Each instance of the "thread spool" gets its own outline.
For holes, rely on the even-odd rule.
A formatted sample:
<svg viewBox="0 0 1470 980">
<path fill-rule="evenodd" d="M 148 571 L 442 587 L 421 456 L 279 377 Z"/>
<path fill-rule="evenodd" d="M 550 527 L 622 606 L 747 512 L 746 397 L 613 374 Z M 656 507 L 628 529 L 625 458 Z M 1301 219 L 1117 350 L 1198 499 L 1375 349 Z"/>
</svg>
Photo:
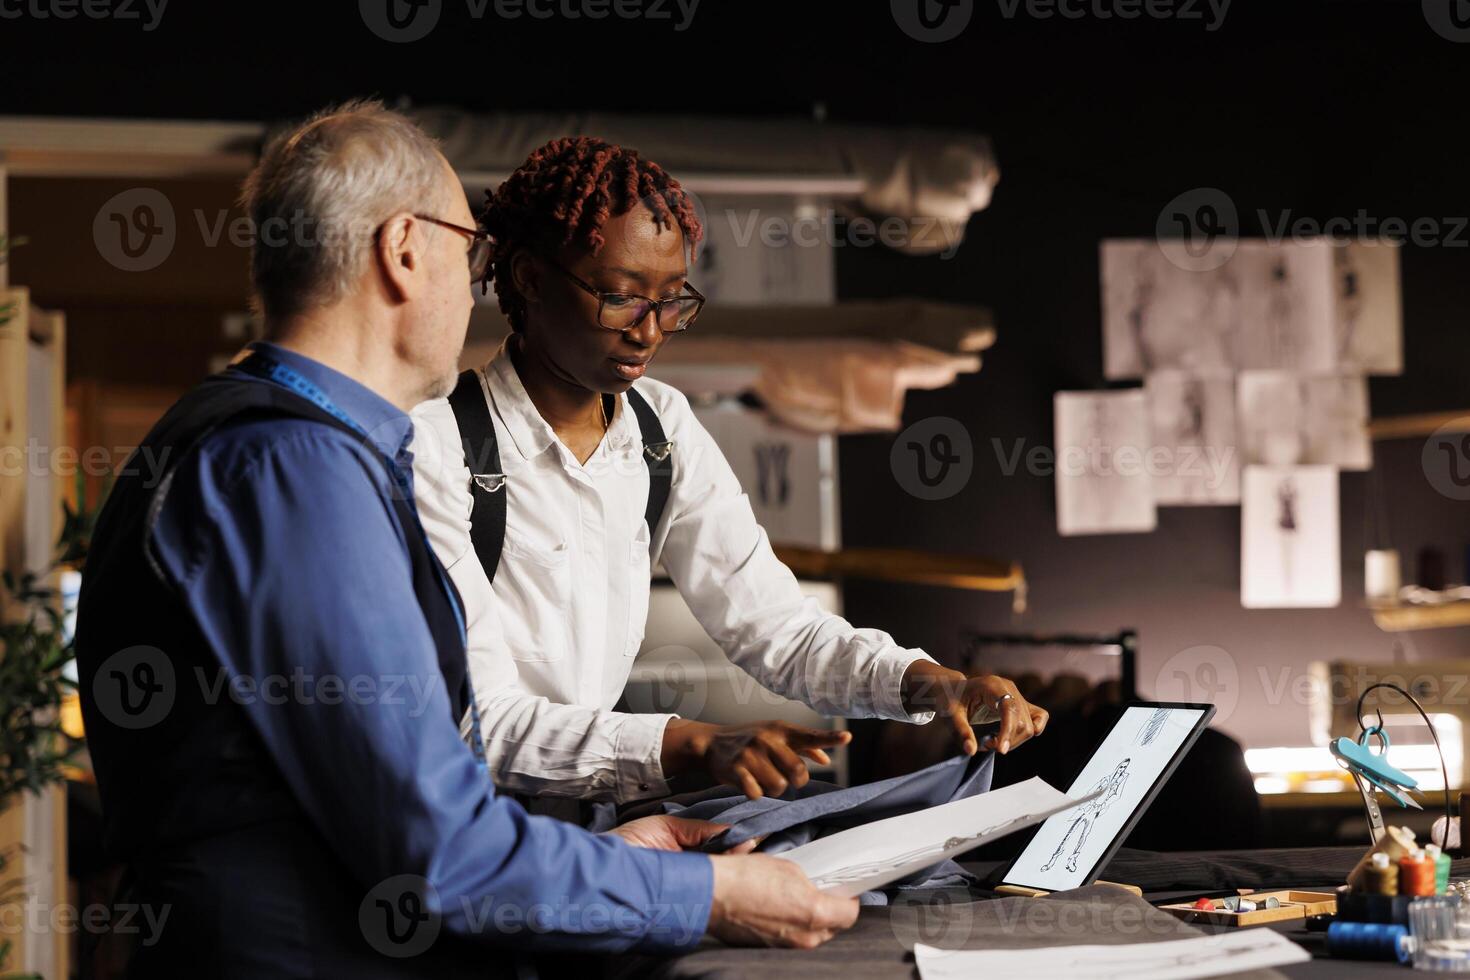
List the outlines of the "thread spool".
<svg viewBox="0 0 1470 980">
<path fill-rule="evenodd" d="M 1366 891 L 1376 895 L 1393 896 L 1398 895 L 1399 870 L 1391 861 L 1386 852 L 1373 853 L 1371 862 L 1365 873 Z"/>
<path fill-rule="evenodd" d="M 1402 584 L 1400 556 L 1396 549 L 1368 550 L 1365 555 L 1365 594 L 1367 599 L 1377 601 L 1397 601 Z"/>
<path fill-rule="evenodd" d="M 1412 949 L 1409 931 L 1405 926 L 1351 922 L 1333 922 L 1327 929 L 1327 946 L 1329 954 L 1334 958 L 1385 961 L 1396 961 L 1401 964 L 1408 964 Z"/>
<path fill-rule="evenodd" d="M 1424 850 L 1427 859 L 1435 869 L 1435 895 L 1447 895 L 1452 862 L 1450 858 L 1440 847 L 1434 844 L 1427 844 Z"/>
<path fill-rule="evenodd" d="M 1414 896 L 1431 896 L 1435 895 L 1437 869 L 1434 863 L 1428 860 L 1422 850 L 1417 850 L 1403 857 L 1399 863 L 1399 894 Z"/>
</svg>

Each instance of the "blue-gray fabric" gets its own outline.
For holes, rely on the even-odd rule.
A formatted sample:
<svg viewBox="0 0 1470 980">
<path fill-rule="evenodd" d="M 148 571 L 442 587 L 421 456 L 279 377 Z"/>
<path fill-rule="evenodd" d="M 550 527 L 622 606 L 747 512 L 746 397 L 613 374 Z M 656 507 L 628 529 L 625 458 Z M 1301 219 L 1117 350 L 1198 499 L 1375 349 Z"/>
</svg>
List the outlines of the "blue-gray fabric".
<svg viewBox="0 0 1470 980">
<path fill-rule="evenodd" d="M 961 755 L 913 773 L 847 789 L 815 780 L 780 796 L 751 800 L 728 785 L 663 801 L 662 812 L 683 817 L 731 824 L 728 830 L 708 843 L 705 850 L 722 851 L 754 838 L 764 838 L 757 850 L 770 853 L 787 851 L 834 832 L 969 797 L 988 791 L 993 780 L 993 753 L 985 752 L 969 757 Z M 953 861 L 945 861 L 892 884 L 892 890 L 920 887 L 953 887 L 978 880 Z M 868 892 L 862 898 L 863 904 L 887 904 L 887 897 L 881 892 Z"/>
</svg>

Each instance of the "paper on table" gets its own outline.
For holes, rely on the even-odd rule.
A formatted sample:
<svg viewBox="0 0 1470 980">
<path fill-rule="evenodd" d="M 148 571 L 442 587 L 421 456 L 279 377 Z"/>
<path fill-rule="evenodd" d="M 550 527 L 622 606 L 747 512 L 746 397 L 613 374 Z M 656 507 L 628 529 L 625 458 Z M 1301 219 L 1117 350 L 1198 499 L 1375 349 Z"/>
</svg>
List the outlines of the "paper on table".
<svg viewBox="0 0 1470 980">
<path fill-rule="evenodd" d="M 1071 798 L 1036 776 L 1024 782 L 923 810 L 884 819 L 829 835 L 776 856 L 795 861 L 822 892 L 849 897 L 883 886 L 936 863 L 1045 820 L 1049 816 L 1098 796 Z"/>
<path fill-rule="evenodd" d="M 1273 930 L 1256 928 L 1180 940 L 1122 945 L 1075 945 L 1016 950 L 943 950 L 917 943 L 914 949 L 921 980 L 953 980 L 993 976 L 1022 976 L 1036 978 L 1087 976 L 1091 980 L 1186 980 L 1309 961 L 1310 956 L 1306 950 Z"/>
</svg>

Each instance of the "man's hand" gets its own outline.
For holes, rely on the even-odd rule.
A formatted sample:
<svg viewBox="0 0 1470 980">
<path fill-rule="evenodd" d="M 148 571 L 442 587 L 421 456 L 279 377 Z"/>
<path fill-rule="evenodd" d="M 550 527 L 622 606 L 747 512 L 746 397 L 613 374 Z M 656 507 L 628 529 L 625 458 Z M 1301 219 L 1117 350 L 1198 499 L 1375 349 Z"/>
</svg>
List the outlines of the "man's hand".
<svg viewBox="0 0 1470 980">
<path fill-rule="evenodd" d="M 971 718 L 979 723 L 1000 720 L 999 731 L 986 737 L 984 748 L 995 749 L 1004 754 L 1045 730 L 1049 715 L 1046 710 L 1027 702 L 1010 680 L 996 675 L 981 675 L 971 678 L 928 661 L 919 660 L 910 665 L 901 683 L 904 707 L 912 713 L 933 711 L 952 726 L 965 754 L 972 755 L 981 747 L 972 729 Z"/>
<path fill-rule="evenodd" d="M 803 758 L 828 766 L 831 760 L 823 749 L 847 744 L 851 733 L 815 729 L 783 722 L 771 721 L 735 726 L 718 726 L 675 718 L 666 726 L 661 758 L 666 775 L 696 769 L 708 772 L 714 779 L 739 789 L 752 799 L 784 793 L 788 788 L 800 788 L 809 781 L 809 773 Z"/>
<path fill-rule="evenodd" d="M 819 892 L 796 864 L 767 854 L 736 857 L 714 856 L 714 894 L 708 929 L 713 936 L 729 944 L 814 948 L 854 924 L 859 908 L 857 898 L 839 898 Z"/>
<path fill-rule="evenodd" d="M 727 829 L 729 825 L 668 815 L 654 815 L 634 820 L 605 832 L 619 837 L 632 845 L 649 849 L 676 851 L 697 848 Z M 742 854 L 754 850 L 760 838 L 748 840 L 724 853 L 729 854 Z"/>
</svg>

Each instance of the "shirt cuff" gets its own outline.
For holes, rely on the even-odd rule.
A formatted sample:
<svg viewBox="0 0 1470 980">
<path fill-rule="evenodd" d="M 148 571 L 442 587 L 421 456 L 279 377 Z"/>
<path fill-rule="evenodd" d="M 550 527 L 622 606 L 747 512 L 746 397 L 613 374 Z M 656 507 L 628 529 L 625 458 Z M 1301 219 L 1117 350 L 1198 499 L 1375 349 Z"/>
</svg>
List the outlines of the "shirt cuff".
<svg viewBox="0 0 1470 980">
<path fill-rule="evenodd" d="M 878 662 L 873 674 L 871 696 L 874 713 L 879 717 L 922 725 L 932 720 L 935 713 L 931 711 L 912 714 L 904 708 L 902 696 L 902 680 L 909 666 L 919 660 L 937 663 L 926 652 L 916 649 L 900 649 L 884 655 Z"/>
<path fill-rule="evenodd" d="M 621 803 L 647 798 L 670 795 L 670 790 L 661 766 L 661 756 L 664 731 L 669 721 L 680 716 L 673 714 L 627 714 L 617 733 L 614 750 L 617 772 L 616 798 Z"/>
<path fill-rule="evenodd" d="M 708 927 L 713 897 L 713 865 L 708 855 L 696 852 L 645 851 L 641 854 L 656 861 L 659 880 L 658 895 L 649 911 L 648 926 L 637 945 L 640 950 L 651 952 L 675 952 L 691 949 L 699 944 Z"/>
</svg>

